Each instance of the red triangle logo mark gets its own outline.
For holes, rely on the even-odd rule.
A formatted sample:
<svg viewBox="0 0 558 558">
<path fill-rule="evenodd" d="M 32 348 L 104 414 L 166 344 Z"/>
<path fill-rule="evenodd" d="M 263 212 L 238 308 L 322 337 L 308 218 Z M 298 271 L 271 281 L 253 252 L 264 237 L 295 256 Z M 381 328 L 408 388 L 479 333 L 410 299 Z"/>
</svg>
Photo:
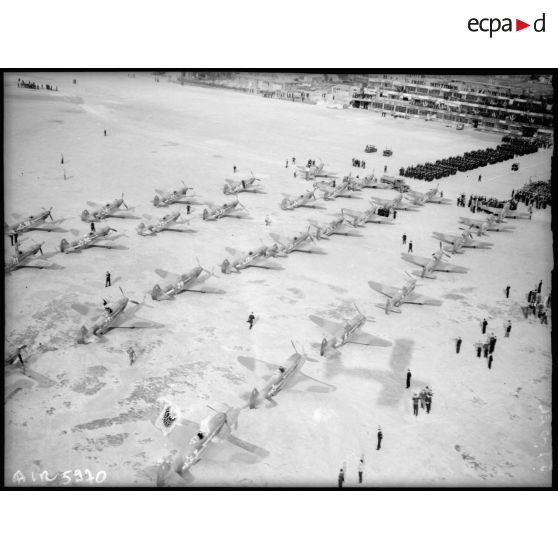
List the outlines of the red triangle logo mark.
<svg viewBox="0 0 558 558">
<path fill-rule="evenodd" d="M 522 20 L 516 19 L 516 31 L 519 31 L 528 27 L 530 27 L 530 24 L 523 22 Z"/>
</svg>

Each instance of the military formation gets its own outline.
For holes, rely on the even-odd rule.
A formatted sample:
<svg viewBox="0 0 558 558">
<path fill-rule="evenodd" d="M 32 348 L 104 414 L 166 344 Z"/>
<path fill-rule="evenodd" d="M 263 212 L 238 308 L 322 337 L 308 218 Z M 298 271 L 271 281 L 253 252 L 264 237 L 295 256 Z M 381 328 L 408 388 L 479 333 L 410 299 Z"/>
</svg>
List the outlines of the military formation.
<svg viewBox="0 0 558 558">
<path fill-rule="evenodd" d="M 481 167 L 484 167 L 512 159 L 519 156 L 538 152 L 539 146 L 537 141 L 520 138 L 513 138 L 512 140 L 502 143 L 495 148 L 489 148 L 470 151 L 460 156 L 454 156 L 438 160 L 434 163 L 428 162 L 424 164 L 400 168 L 399 175 L 429 182 L 454 175 L 458 172 L 469 172 Z"/>
</svg>

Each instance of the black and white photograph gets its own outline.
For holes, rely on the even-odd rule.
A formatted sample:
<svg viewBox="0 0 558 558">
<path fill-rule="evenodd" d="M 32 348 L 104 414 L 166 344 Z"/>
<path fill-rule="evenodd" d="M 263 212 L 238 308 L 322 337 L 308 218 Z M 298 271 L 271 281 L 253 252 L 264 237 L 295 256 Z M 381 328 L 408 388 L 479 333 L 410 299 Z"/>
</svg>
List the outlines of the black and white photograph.
<svg viewBox="0 0 558 558">
<path fill-rule="evenodd" d="M 550 72 L 502 70 L 150 70 L 13 70 L 3 73 L 5 314 L 4 486 L 14 488 L 258 489 L 313 488 L 347 491 L 399 488 L 539 489 L 552 487 L 552 286 L 553 254 L 551 170 L 554 147 L 554 75 Z"/>
</svg>

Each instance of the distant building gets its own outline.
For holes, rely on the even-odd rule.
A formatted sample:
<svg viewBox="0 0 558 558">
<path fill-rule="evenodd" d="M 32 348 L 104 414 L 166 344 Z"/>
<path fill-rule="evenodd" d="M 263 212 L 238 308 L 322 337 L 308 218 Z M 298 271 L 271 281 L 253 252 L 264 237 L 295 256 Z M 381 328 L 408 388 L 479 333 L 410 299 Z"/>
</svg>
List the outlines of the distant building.
<svg viewBox="0 0 558 558">
<path fill-rule="evenodd" d="M 552 85 L 542 79 L 531 80 L 529 76 L 470 76 L 454 76 L 373 75 L 367 77 L 367 84 L 354 94 L 350 102 L 352 107 L 385 112 L 397 116 L 418 117 L 459 123 L 483 130 L 507 134 L 529 136 L 553 131 L 553 96 Z"/>
</svg>

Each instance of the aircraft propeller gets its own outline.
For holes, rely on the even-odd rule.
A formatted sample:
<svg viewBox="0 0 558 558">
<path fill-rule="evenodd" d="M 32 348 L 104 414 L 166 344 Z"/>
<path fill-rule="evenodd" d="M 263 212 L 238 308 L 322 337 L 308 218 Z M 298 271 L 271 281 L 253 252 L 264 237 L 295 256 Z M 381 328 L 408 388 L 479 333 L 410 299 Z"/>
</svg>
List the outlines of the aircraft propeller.
<svg viewBox="0 0 558 558">
<path fill-rule="evenodd" d="M 126 203 L 125 203 L 123 199 L 124 195 L 124 193 L 121 194 L 122 204 L 126 209 L 130 209 L 129 208 Z"/>
<path fill-rule="evenodd" d="M 139 305 L 140 303 L 134 300 L 128 298 L 125 294 L 122 288 L 122 287 L 119 286 L 119 289 L 124 297 L 128 299 L 128 300 L 134 304 Z"/>
</svg>

